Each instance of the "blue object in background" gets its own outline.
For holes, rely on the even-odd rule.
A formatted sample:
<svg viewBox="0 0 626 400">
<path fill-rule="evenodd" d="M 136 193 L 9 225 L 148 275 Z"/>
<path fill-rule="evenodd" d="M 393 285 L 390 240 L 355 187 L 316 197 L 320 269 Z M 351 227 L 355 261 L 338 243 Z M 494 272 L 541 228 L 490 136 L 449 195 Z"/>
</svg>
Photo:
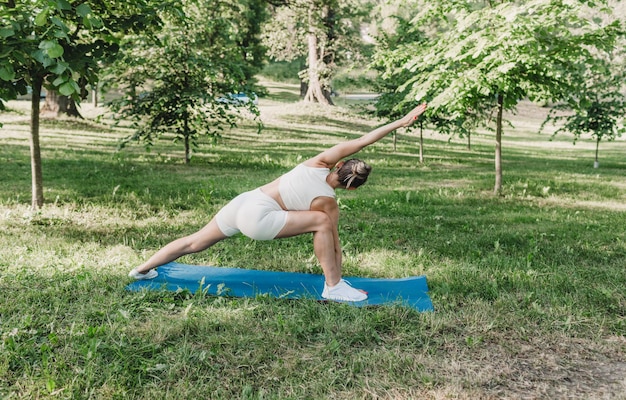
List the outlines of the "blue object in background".
<svg viewBox="0 0 626 400">
<path fill-rule="evenodd" d="M 219 295 L 239 297 L 254 297 L 258 295 L 270 295 L 278 298 L 326 300 L 321 297 L 324 283 L 323 275 L 303 273 L 267 271 L 207 266 L 196 266 L 172 262 L 158 267 L 159 276 L 151 280 L 142 280 L 134 281 L 125 288 L 130 291 L 151 290 L 188 290 L 193 293 L 200 289 L 211 295 Z M 428 288 L 425 276 L 416 276 L 396 279 L 376 278 L 344 277 L 354 287 L 368 292 L 368 299 L 361 302 L 348 302 L 348 304 L 358 306 L 391 305 L 397 304 L 413 308 L 419 311 L 434 311 L 428 292 Z"/>
</svg>

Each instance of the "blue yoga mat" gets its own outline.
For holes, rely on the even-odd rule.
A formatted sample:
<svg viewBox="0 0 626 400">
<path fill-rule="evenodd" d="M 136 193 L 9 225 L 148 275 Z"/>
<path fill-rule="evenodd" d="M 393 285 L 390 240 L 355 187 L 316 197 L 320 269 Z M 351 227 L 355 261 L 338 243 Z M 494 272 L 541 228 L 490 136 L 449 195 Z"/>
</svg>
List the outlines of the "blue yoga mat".
<svg viewBox="0 0 626 400">
<path fill-rule="evenodd" d="M 324 300 L 321 296 L 325 277 L 316 274 L 266 271 L 206 266 L 196 266 L 172 262 L 158 267 L 159 276 L 153 279 L 134 281 L 125 288 L 130 291 L 151 290 L 167 290 L 171 291 L 188 290 L 193 293 L 200 289 L 211 295 L 219 295 L 239 297 L 253 297 L 264 294 L 279 298 Z M 357 306 L 386 305 L 400 304 L 422 311 L 434 311 L 429 295 L 425 276 L 416 276 L 407 278 L 389 279 L 353 277 L 344 277 L 355 287 L 369 293 L 366 301 L 348 303 Z"/>
</svg>

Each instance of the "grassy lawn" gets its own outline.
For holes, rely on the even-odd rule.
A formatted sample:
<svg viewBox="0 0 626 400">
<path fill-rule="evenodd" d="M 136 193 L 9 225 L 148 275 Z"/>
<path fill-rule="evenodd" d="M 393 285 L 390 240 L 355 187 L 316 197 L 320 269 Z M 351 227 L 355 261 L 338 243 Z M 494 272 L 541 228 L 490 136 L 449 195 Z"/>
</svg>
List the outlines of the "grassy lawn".
<svg viewBox="0 0 626 400">
<path fill-rule="evenodd" d="M 546 110 L 523 103 L 505 133 L 503 149 L 504 195 L 494 197 L 493 135 L 487 131 L 474 134 L 470 151 L 463 140 L 425 132 L 425 164 L 419 164 L 416 133 L 399 131 L 396 150 L 390 137 L 359 154 L 375 168 L 366 186 L 354 192 L 339 191 L 345 274 L 375 277 L 427 276 L 436 312 L 422 313 L 400 307 L 358 308 L 342 304 L 278 300 L 262 296 L 252 299 L 219 298 L 190 293 L 126 292 L 127 272 L 169 241 L 199 229 L 234 195 L 269 181 L 328 146 L 366 132 L 381 123 L 359 115 L 348 100 L 331 110 L 297 104 L 297 86 L 268 84 L 270 95 L 259 102 L 265 128 L 259 136 L 252 122 L 244 119 L 238 129 L 226 131 L 217 143 L 205 142 L 195 151 L 191 165 L 184 165 L 182 145 L 163 139 L 147 153 L 140 144 L 117 151 L 118 140 L 129 133 L 93 118 L 103 111 L 84 106 L 85 120 L 43 121 L 41 137 L 46 205 L 41 212 L 30 212 L 30 176 L 27 103 L 12 102 L 13 112 L 0 114 L 0 280 L 0 397 L 10 399 L 56 398 L 217 399 L 626 399 L 626 140 L 601 144 L 600 168 L 593 169 L 594 144 L 536 133 Z M 311 236 L 258 243 L 240 236 L 220 243 L 209 251 L 184 257 L 181 262 L 269 270 L 321 273 L 312 251 Z"/>
</svg>

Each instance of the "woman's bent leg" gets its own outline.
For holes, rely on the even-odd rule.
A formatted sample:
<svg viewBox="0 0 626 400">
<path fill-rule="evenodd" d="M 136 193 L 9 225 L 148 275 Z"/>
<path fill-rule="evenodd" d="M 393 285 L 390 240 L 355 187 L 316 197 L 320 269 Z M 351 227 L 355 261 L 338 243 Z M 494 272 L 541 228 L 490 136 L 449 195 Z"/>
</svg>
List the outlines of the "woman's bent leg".
<svg viewBox="0 0 626 400">
<path fill-rule="evenodd" d="M 298 211 L 294 212 L 289 212 L 286 224 L 276 237 L 287 237 L 309 232 L 313 232 L 313 241 L 315 254 L 319 261 L 325 276 L 325 283 L 322 297 L 332 300 L 349 301 L 362 301 L 367 299 L 367 294 L 360 290 L 354 288 L 341 278 L 342 273 L 341 268 L 341 257 L 336 254 L 342 250 L 338 247 L 338 241 L 335 240 L 335 228 L 329 216 L 325 213 L 321 211 Z"/>
<path fill-rule="evenodd" d="M 327 284 L 332 286 L 337 284 L 341 278 L 341 265 L 337 265 L 337 258 L 335 254 L 335 243 L 333 233 L 333 227 L 330 218 L 324 212 L 318 211 L 289 211 L 286 224 L 276 237 L 281 238 L 294 236 L 306 233 L 313 233 L 313 239 L 314 251 L 324 273 Z"/>
</svg>

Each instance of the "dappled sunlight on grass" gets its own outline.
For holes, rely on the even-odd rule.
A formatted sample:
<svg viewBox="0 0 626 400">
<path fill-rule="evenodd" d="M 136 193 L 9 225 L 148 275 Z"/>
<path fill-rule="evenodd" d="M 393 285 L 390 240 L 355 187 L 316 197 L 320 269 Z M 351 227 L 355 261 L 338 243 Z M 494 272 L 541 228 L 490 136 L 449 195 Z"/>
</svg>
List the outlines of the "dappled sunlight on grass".
<svg viewBox="0 0 626 400">
<path fill-rule="evenodd" d="M 416 254 L 404 252 L 399 250 L 382 249 L 356 252 L 352 253 L 348 245 L 348 249 L 344 249 L 346 254 L 344 273 L 356 275 L 365 275 L 377 277 L 392 278 L 401 278 L 413 276 L 423 275 L 427 268 L 423 263 L 431 264 L 430 258 L 424 255 L 424 249 L 419 249 Z"/>
<path fill-rule="evenodd" d="M 568 201 L 561 198 L 548 198 L 544 201 L 548 204 L 569 207 L 577 209 L 578 208 L 615 211 L 626 211 L 626 196 L 624 196 L 623 200 L 619 201 L 608 201 L 604 200 L 600 201 L 582 200 L 577 200 L 573 199 Z"/>
</svg>

